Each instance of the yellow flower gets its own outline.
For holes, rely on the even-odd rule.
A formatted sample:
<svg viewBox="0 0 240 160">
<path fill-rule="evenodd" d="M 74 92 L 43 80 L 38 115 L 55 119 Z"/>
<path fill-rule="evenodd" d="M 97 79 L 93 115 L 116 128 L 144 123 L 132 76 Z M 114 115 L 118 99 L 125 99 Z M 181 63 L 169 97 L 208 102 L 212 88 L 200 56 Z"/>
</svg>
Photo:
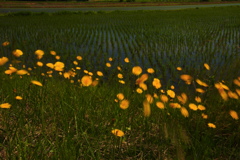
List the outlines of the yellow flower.
<svg viewBox="0 0 240 160">
<path fill-rule="evenodd" d="M 16 96 L 15 99 L 20 100 L 22 100 L 22 97 L 20 96 Z"/>
<path fill-rule="evenodd" d="M 8 41 L 6 41 L 2 43 L 2 46 L 6 46 L 10 44 L 10 42 Z"/>
<path fill-rule="evenodd" d="M 43 86 L 42 83 L 38 82 L 40 81 L 32 80 L 31 83 L 39 86 Z"/>
<path fill-rule="evenodd" d="M 175 98 L 175 92 L 171 90 L 167 90 L 167 96 L 168 94 L 171 98 Z"/>
<path fill-rule="evenodd" d="M 19 57 L 23 55 L 23 52 L 21 50 L 17 49 L 13 51 L 13 55 L 16 57 Z"/>
<path fill-rule="evenodd" d="M 8 58 L 7 57 L 4 57 L 0 58 L 0 66 L 4 65 L 7 61 L 8 63 Z"/>
<path fill-rule="evenodd" d="M 160 102 L 156 102 L 156 106 L 161 109 L 164 109 L 165 108 L 164 103 Z"/>
<path fill-rule="evenodd" d="M 181 107 L 180 109 L 181 113 L 184 117 L 189 117 L 189 113 L 187 109 L 185 107 Z"/>
<path fill-rule="evenodd" d="M 204 93 L 205 91 L 204 90 L 200 88 L 196 88 L 196 92 L 200 93 Z"/>
<path fill-rule="evenodd" d="M 42 67 L 43 65 L 43 63 L 39 61 L 35 64 L 37 64 L 37 66 Z"/>
<path fill-rule="evenodd" d="M 235 80 L 234 78 L 233 83 L 239 87 L 240 87 L 240 80 L 236 79 Z"/>
<path fill-rule="evenodd" d="M 229 115 L 230 113 L 230 115 L 233 119 L 238 120 L 239 118 L 237 112 L 233 110 L 230 110 Z"/>
<path fill-rule="evenodd" d="M 37 58 L 40 59 L 43 57 L 44 53 L 44 51 L 40 50 L 36 50 L 35 53 L 36 56 L 37 54 Z"/>
<path fill-rule="evenodd" d="M 147 89 L 147 85 L 145 83 L 141 83 L 140 82 L 139 87 L 146 91 Z"/>
<path fill-rule="evenodd" d="M 228 91 L 228 94 L 229 98 L 238 99 L 239 98 L 237 93 L 231 92 L 233 91 Z"/>
<path fill-rule="evenodd" d="M 83 86 L 90 86 L 92 84 L 92 80 L 91 76 L 88 76 L 86 75 L 82 77 L 81 82 Z"/>
<path fill-rule="evenodd" d="M 129 58 L 126 57 L 124 60 L 127 64 L 128 63 L 130 62 L 129 59 Z"/>
<path fill-rule="evenodd" d="M 199 108 L 195 105 L 197 104 L 191 103 L 189 104 L 189 108 L 195 111 Z"/>
<path fill-rule="evenodd" d="M 146 94 L 145 96 L 147 101 L 151 104 L 152 104 L 154 99 L 153 98 L 150 94 Z"/>
<path fill-rule="evenodd" d="M 201 115 L 203 119 L 207 119 L 208 117 L 209 116 L 203 113 Z"/>
<path fill-rule="evenodd" d="M 129 103 L 131 103 L 127 100 L 125 99 L 121 101 L 120 104 L 120 108 L 123 109 L 127 109 L 129 107 Z"/>
<path fill-rule="evenodd" d="M 116 136 L 120 137 L 124 136 L 124 132 L 118 129 L 114 129 L 111 131 L 113 135 L 114 134 Z"/>
<path fill-rule="evenodd" d="M 64 72 L 63 74 L 64 78 L 69 79 L 70 79 L 71 74 L 68 72 Z"/>
<path fill-rule="evenodd" d="M 97 71 L 97 75 L 99 76 L 103 76 L 103 73 L 101 71 Z"/>
<path fill-rule="evenodd" d="M 161 83 L 159 79 L 158 78 L 154 78 L 152 84 L 156 89 L 162 88 L 161 87 Z"/>
<path fill-rule="evenodd" d="M 10 108 L 11 106 L 12 105 L 8 103 L 4 103 L 0 105 L 0 108 Z"/>
<path fill-rule="evenodd" d="M 61 57 L 57 55 L 58 56 L 55 56 L 56 61 L 57 60 L 60 60 Z"/>
<path fill-rule="evenodd" d="M 118 92 L 117 97 L 119 100 L 123 100 L 124 98 L 124 97 L 123 93 L 119 93 Z"/>
<path fill-rule="evenodd" d="M 156 71 L 152 68 L 148 68 L 147 71 L 147 72 L 151 74 L 155 72 Z"/>
<path fill-rule="evenodd" d="M 91 85 L 92 86 L 97 86 L 99 82 L 98 80 L 94 80 Z"/>
<path fill-rule="evenodd" d="M 120 72 L 122 70 L 120 66 L 117 67 L 117 68 Z"/>
<path fill-rule="evenodd" d="M 54 69 L 57 71 L 63 71 L 63 69 L 65 66 L 63 62 L 61 62 L 57 61 L 54 65 Z"/>
<path fill-rule="evenodd" d="M 204 82 L 198 79 L 196 79 L 196 82 L 200 85 L 206 87 L 208 87 L 208 85 Z"/>
<path fill-rule="evenodd" d="M 80 70 L 81 68 L 80 67 L 76 67 L 76 70 Z"/>
<path fill-rule="evenodd" d="M 139 66 L 134 66 L 132 69 L 132 73 L 135 75 L 140 75 L 142 72 L 142 68 Z"/>
<path fill-rule="evenodd" d="M 110 61 L 113 61 L 113 58 L 111 57 L 110 56 L 108 60 Z"/>
<path fill-rule="evenodd" d="M 201 105 L 198 105 L 197 108 L 202 111 L 207 109 L 204 107 L 206 106 Z"/>
<path fill-rule="evenodd" d="M 77 56 L 76 59 L 78 60 L 82 60 L 82 57 L 81 56 Z"/>
<path fill-rule="evenodd" d="M 150 102 L 149 104 L 148 100 L 144 100 L 143 103 L 143 113 L 145 117 L 149 117 L 151 113 Z"/>
<path fill-rule="evenodd" d="M 56 55 L 56 52 L 54 51 L 50 51 L 50 54 L 54 56 Z"/>
<path fill-rule="evenodd" d="M 224 89 L 218 89 L 218 91 L 223 100 L 226 101 L 228 100 L 228 95 Z"/>
<path fill-rule="evenodd" d="M 136 84 L 139 84 L 145 82 L 148 78 L 148 74 L 142 74 L 144 75 L 140 75 L 142 76 L 136 80 Z"/>
<path fill-rule="evenodd" d="M 173 108 L 181 108 L 181 105 L 178 103 L 169 103 L 169 106 Z"/>
<path fill-rule="evenodd" d="M 181 71 L 183 69 L 180 67 L 175 68 L 179 71 Z"/>
<path fill-rule="evenodd" d="M 118 81 L 120 82 L 118 83 L 125 84 L 125 81 L 121 80 Z"/>
<path fill-rule="evenodd" d="M 210 70 L 210 66 L 206 63 L 204 63 L 204 67 L 208 70 Z"/>
<path fill-rule="evenodd" d="M 201 102 L 201 98 L 198 96 L 196 96 L 195 99 L 196 102 L 200 103 Z"/>
<path fill-rule="evenodd" d="M 140 88 L 137 88 L 136 91 L 136 92 L 140 94 L 144 91 Z"/>
<path fill-rule="evenodd" d="M 229 89 L 226 85 L 222 84 L 224 83 L 219 82 L 220 83 L 215 83 L 215 88 L 220 89 L 230 90 Z"/>
<path fill-rule="evenodd" d="M 190 75 L 184 74 L 179 77 L 184 81 L 185 81 L 186 84 L 191 84 L 192 78 Z"/>
<path fill-rule="evenodd" d="M 74 66 L 75 65 L 78 65 L 78 62 L 77 61 L 73 61 Z"/>
<path fill-rule="evenodd" d="M 216 128 L 216 125 L 212 123 L 208 123 L 208 127 L 212 128 Z"/>
<path fill-rule="evenodd" d="M 168 96 L 164 95 L 160 95 L 160 98 L 162 102 L 167 103 L 168 101 Z"/>
<path fill-rule="evenodd" d="M 5 71 L 5 74 L 11 74 L 18 71 L 17 70 L 17 69 L 13 67 L 9 67 L 9 69 Z"/>
<path fill-rule="evenodd" d="M 122 79 L 123 77 L 124 76 L 120 73 L 117 74 L 119 75 L 117 75 L 119 79 Z"/>
<path fill-rule="evenodd" d="M 184 93 L 182 93 L 181 96 L 177 96 L 177 100 L 178 99 L 180 103 L 185 104 L 187 101 L 187 95 Z"/>
<path fill-rule="evenodd" d="M 19 70 L 15 73 L 18 75 L 23 75 L 28 74 L 28 71 L 24 70 Z"/>
<path fill-rule="evenodd" d="M 236 93 L 240 96 L 240 89 L 236 89 Z"/>
<path fill-rule="evenodd" d="M 52 69 L 54 68 L 54 64 L 52 63 L 47 63 L 46 66 Z"/>
<path fill-rule="evenodd" d="M 106 64 L 107 67 L 111 67 L 111 65 L 108 61 Z"/>
</svg>

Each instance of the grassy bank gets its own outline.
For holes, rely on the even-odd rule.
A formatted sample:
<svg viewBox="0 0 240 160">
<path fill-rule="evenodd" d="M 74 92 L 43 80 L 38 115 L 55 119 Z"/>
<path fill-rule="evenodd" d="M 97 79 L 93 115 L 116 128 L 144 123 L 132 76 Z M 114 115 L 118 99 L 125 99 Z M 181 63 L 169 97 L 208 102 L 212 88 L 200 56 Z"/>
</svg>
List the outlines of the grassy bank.
<svg viewBox="0 0 240 160">
<path fill-rule="evenodd" d="M 154 11 L 114 12 L 108 13 L 102 12 L 39 14 L 11 15 L 0 17 L 0 37 L 2 45 L 0 49 L 0 108 L 0 154 L 3 159 L 170 159 L 236 159 L 240 156 L 239 143 L 239 121 L 238 117 L 240 104 L 239 41 L 239 7 L 228 7 L 226 8 L 200 9 L 177 11 Z"/>
</svg>

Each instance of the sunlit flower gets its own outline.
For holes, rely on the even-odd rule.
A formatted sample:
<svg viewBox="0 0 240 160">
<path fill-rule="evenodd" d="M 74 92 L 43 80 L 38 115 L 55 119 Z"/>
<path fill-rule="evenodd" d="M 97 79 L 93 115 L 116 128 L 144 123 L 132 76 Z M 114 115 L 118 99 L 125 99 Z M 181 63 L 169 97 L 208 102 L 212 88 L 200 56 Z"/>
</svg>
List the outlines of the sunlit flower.
<svg viewBox="0 0 240 160">
<path fill-rule="evenodd" d="M 35 53 L 36 56 L 37 54 L 37 58 L 40 59 L 43 57 L 44 53 L 44 51 L 40 50 L 36 50 Z"/>
<path fill-rule="evenodd" d="M 169 103 L 169 106 L 173 108 L 181 108 L 181 105 L 178 103 Z"/>
<path fill-rule="evenodd" d="M 139 84 L 145 82 L 148 78 L 148 74 L 142 74 L 144 75 L 140 75 L 142 76 L 140 77 L 136 80 L 136 84 Z"/>
<path fill-rule="evenodd" d="M 17 70 L 15 67 L 9 67 L 9 69 L 5 71 L 5 74 L 11 74 L 18 71 Z"/>
<path fill-rule="evenodd" d="M 196 102 L 200 103 L 201 102 L 201 98 L 198 96 L 196 96 L 195 99 Z"/>
<path fill-rule="evenodd" d="M 183 69 L 180 67 L 175 68 L 179 71 L 181 71 Z"/>
<path fill-rule="evenodd" d="M 185 107 L 181 107 L 180 109 L 181 113 L 184 117 L 189 117 L 189 113 L 187 109 Z"/>
<path fill-rule="evenodd" d="M 198 79 L 196 79 L 196 82 L 200 85 L 206 87 L 208 87 L 208 85 L 204 82 Z"/>
<path fill-rule="evenodd" d="M 35 64 L 37 64 L 37 66 L 42 67 L 43 65 L 43 63 L 39 61 Z"/>
<path fill-rule="evenodd" d="M 78 62 L 77 61 L 73 61 L 74 66 L 75 65 L 78 65 Z"/>
<path fill-rule="evenodd" d="M 122 79 L 123 77 L 124 76 L 120 73 L 117 74 L 119 75 L 117 75 L 119 79 Z"/>
<path fill-rule="evenodd" d="M 227 101 L 228 99 L 228 95 L 224 89 L 218 89 L 218 91 L 223 100 Z"/>
<path fill-rule="evenodd" d="M 201 93 L 205 93 L 205 91 L 204 90 L 200 88 L 196 88 L 196 90 L 195 88 L 196 92 Z"/>
<path fill-rule="evenodd" d="M 91 86 L 93 86 L 93 87 L 98 85 L 99 83 L 99 81 L 95 79 L 92 83 Z"/>
<path fill-rule="evenodd" d="M 234 79 L 233 82 L 234 84 L 240 87 L 240 80 L 236 79 Z"/>
<path fill-rule="evenodd" d="M 15 73 L 18 75 L 23 75 L 28 74 L 28 71 L 21 69 L 23 70 L 19 70 Z"/>
<path fill-rule="evenodd" d="M 63 62 L 57 61 L 54 65 L 54 69 L 57 71 L 63 71 L 63 70 L 65 66 Z"/>
<path fill-rule="evenodd" d="M 203 113 L 201 115 L 203 119 L 208 119 L 208 115 L 207 115 Z"/>
<path fill-rule="evenodd" d="M 88 75 L 93 76 L 93 73 L 92 72 L 88 72 Z"/>
<path fill-rule="evenodd" d="M 212 123 L 208 123 L 208 127 L 212 128 L 216 128 L 216 125 Z"/>
<path fill-rule="evenodd" d="M 202 111 L 207 109 L 204 107 L 206 106 L 201 105 L 198 105 L 197 108 Z"/>
<path fill-rule="evenodd" d="M 193 103 L 190 103 L 189 106 L 189 108 L 195 111 L 198 109 L 197 105 Z"/>
<path fill-rule="evenodd" d="M 90 72 L 87 70 L 83 70 L 84 73 L 88 74 Z"/>
<path fill-rule="evenodd" d="M 227 93 L 229 97 L 229 98 L 238 99 L 239 98 L 237 93 L 231 92 L 233 91 L 228 91 Z"/>
<path fill-rule="evenodd" d="M 119 93 L 118 92 L 117 97 L 119 100 L 123 100 L 124 98 L 124 97 L 123 93 Z"/>
<path fill-rule="evenodd" d="M 108 61 L 106 64 L 107 67 L 111 67 L 111 65 Z"/>
<path fill-rule="evenodd" d="M 144 91 L 140 88 L 137 88 L 136 91 L 136 92 L 140 94 Z"/>
<path fill-rule="evenodd" d="M 118 81 L 120 82 L 118 83 L 125 84 L 125 81 L 121 80 Z"/>
<path fill-rule="evenodd" d="M 236 111 L 232 110 L 231 109 L 229 113 L 230 115 L 233 119 L 238 120 L 239 118 L 239 117 Z"/>
<path fill-rule="evenodd" d="M 150 104 L 147 100 L 144 100 L 143 103 L 143 113 L 145 117 L 149 117 L 151 113 L 151 109 Z"/>
<path fill-rule="evenodd" d="M 64 72 L 63 74 L 64 78 L 69 79 L 70 79 L 70 73 L 68 72 Z"/>
<path fill-rule="evenodd" d="M 24 99 L 20 96 L 16 96 L 15 99 L 17 100 L 21 100 Z"/>
<path fill-rule="evenodd" d="M 164 103 L 160 102 L 156 102 L 156 106 L 161 109 L 164 109 L 165 108 Z"/>
<path fill-rule="evenodd" d="M 46 66 L 52 69 L 54 68 L 54 64 L 52 63 L 47 63 Z"/>
<path fill-rule="evenodd" d="M 135 75 L 140 75 L 142 72 L 142 68 L 139 66 L 134 66 L 132 69 L 132 73 Z"/>
<path fill-rule="evenodd" d="M 152 96 L 153 95 L 147 94 L 145 96 L 147 101 L 151 104 L 152 102 L 153 104 L 153 100 L 154 100 Z"/>
<path fill-rule="evenodd" d="M 58 56 L 55 56 L 56 61 L 57 60 L 60 60 L 61 57 L 57 55 Z"/>
<path fill-rule="evenodd" d="M 35 85 L 42 86 L 43 86 L 41 82 L 34 80 L 32 80 L 31 83 Z"/>
<path fill-rule="evenodd" d="M 97 75 L 99 76 L 103 76 L 103 73 L 101 71 L 97 71 Z"/>
<path fill-rule="evenodd" d="M 17 49 L 12 52 L 15 57 L 19 57 L 23 55 L 23 52 L 21 50 Z"/>
<path fill-rule="evenodd" d="M 192 78 L 190 75 L 184 74 L 179 77 L 184 81 L 185 81 L 186 84 L 191 84 Z"/>
<path fill-rule="evenodd" d="M 82 77 L 81 82 L 83 86 L 90 86 L 92 83 L 92 77 L 87 75 L 86 75 Z"/>
<path fill-rule="evenodd" d="M 56 52 L 54 51 L 50 51 L 50 54 L 54 56 L 56 55 Z"/>
<path fill-rule="evenodd" d="M 113 61 L 113 58 L 111 57 L 110 56 L 108 60 L 110 61 Z"/>
<path fill-rule="evenodd" d="M 0 108 L 10 108 L 11 106 L 12 105 L 8 103 L 4 103 L 0 105 Z"/>
<path fill-rule="evenodd" d="M 175 92 L 172 90 L 167 90 L 167 96 L 168 94 L 171 98 L 175 98 Z"/>
<path fill-rule="evenodd" d="M 127 64 L 128 63 L 130 62 L 129 59 L 129 58 L 126 57 L 124 60 Z"/>
<path fill-rule="evenodd" d="M 7 46 L 11 43 L 8 41 L 6 41 L 2 43 L 2 46 Z"/>
<path fill-rule="evenodd" d="M 0 66 L 1 66 L 8 62 L 8 58 L 7 57 L 3 57 L 1 58 L 0 59 Z"/>
<path fill-rule="evenodd" d="M 76 70 L 80 70 L 81 68 L 80 67 L 76 67 Z"/>
<path fill-rule="evenodd" d="M 117 66 L 117 68 L 120 72 L 122 70 L 120 66 Z"/>
<path fill-rule="evenodd" d="M 114 134 L 116 136 L 120 137 L 124 136 L 124 132 L 118 129 L 114 129 L 111 131 L 113 135 Z"/>
<path fill-rule="evenodd" d="M 139 86 L 141 88 L 145 91 L 147 90 L 147 85 L 144 83 L 140 83 Z"/>
<path fill-rule="evenodd" d="M 164 95 L 163 93 L 161 96 L 160 94 L 160 98 L 162 102 L 167 103 L 169 99 L 168 100 L 168 96 Z"/>
<path fill-rule="evenodd" d="M 224 84 L 220 82 L 219 83 L 215 83 L 215 88 L 220 89 L 230 90 L 229 89 L 229 87 Z"/>
<path fill-rule="evenodd" d="M 162 88 L 161 87 L 161 83 L 159 79 L 158 78 L 154 78 L 152 84 L 156 89 Z"/>
<path fill-rule="evenodd" d="M 121 101 L 120 102 L 120 108 L 123 109 L 127 109 L 129 106 L 130 102 L 126 99 L 125 99 Z"/>
<path fill-rule="evenodd" d="M 208 70 L 210 70 L 210 66 L 206 63 L 204 63 L 204 67 Z"/>
<path fill-rule="evenodd" d="M 152 68 L 148 68 L 147 71 L 148 73 L 152 74 L 156 71 Z"/>
<path fill-rule="evenodd" d="M 81 56 L 77 56 L 76 59 L 78 60 L 82 60 L 82 57 Z"/>
<path fill-rule="evenodd" d="M 182 93 L 181 96 L 177 96 L 178 101 L 183 104 L 185 104 L 187 101 L 187 95 L 184 93 Z"/>
</svg>

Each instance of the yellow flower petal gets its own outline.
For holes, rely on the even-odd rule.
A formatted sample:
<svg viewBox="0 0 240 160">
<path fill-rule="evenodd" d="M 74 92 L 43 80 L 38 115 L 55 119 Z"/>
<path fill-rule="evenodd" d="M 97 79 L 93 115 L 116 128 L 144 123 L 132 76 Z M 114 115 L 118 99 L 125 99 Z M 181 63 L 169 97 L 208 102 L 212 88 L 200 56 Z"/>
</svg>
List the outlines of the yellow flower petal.
<svg viewBox="0 0 240 160">
<path fill-rule="evenodd" d="M 111 131 L 113 135 L 114 134 L 116 136 L 120 137 L 124 136 L 124 132 L 118 129 L 114 129 Z"/>
<path fill-rule="evenodd" d="M 132 73 L 135 75 L 140 75 L 142 72 L 142 68 L 139 66 L 134 66 L 132 69 Z"/>
<path fill-rule="evenodd" d="M 23 75 L 28 74 L 28 71 L 24 70 L 19 70 L 15 73 L 18 75 Z"/>
<path fill-rule="evenodd" d="M 128 63 L 130 62 L 129 59 L 129 58 L 126 57 L 124 60 L 127 64 Z"/>
<path fill-rule="evenodd" d="M 190 103 L 189 106 L 189 108 L 195 111 L 198 109 L 197 105 L 193 103 Z"/>
<path fill-rule="evenodd" d="M 208 123 L 208 127 L 212 128 L 216 128 L 216 125 L 212 123 Z"/>
<path fill-rule="evenodd" d="M 42 83 L 38 82 L 40 81 L 32 80 L 31 83 L 35 85 L 42 86 L 43 86 Z"/>
<path fill-rule="evenodd" d="M 88 76 L 86 75 L 82 77 L 81 82 L 83 86 L 90 86 L 92 84 L 92 80 L 91 76 Z"/>
<path fill-rule="evenodd" d="M 120 108 L 123 109 L 127 109 L 129 106 L 130 102 L 127 100 L 125 99 L 121 101 L 120 104 Z"/>
<path fill-rule="evenodd" d="M 180 109 L 181 113 L 184 117 L 189 117 L 189 113 L 187 109 L 185 107 L 181 107 Z"/>
<path fill-rule="evenodd" d="M 171 90 L 167 90 L 167 96 L 168 94 L 171 98 L 175 98 L 175 92 Z"/>
<path fill-rule="evenodd" d="M 22 97 L 20 96 L 16 96 L 15 99 L 20 100 L 22 100 Z"/>
<path fill-rule="evenodd" d="M 156 102 L 156 106 L 161 109 L 164 109 L 165 107 L 164 103 L 160 102 Z"/>
<path fill-rule="evenodd" d="M 231 109 L 229 113 L 230 115 L 233 119 L 238 120 L 239 118 L 239 117 L 236 111 L 232 110 Z"/>
<path fill-rule="evenodd" d="M 208 70 L 210 70 L 210 66 L 206 63 L 204 63 L 204 67 Z"/>
<path fill-rule="evenodd" d="M 19 57 L 23 55 L 23 52 L 21 50 L 17 49 L 12 52 L 15 57 Z"/>
<path fill-rule="evenodd" d="M 169 98 L 168 100 L 168 96 L 164 95 L 160 95 L 160 97 L 161 101 L 165 103 L 168 102 Z"/>
<path fill-rule="evenodd" d="M 152 68 L 148 68 L 147 71 L 148 73 L 152 74 L 156 71 Z"/>
<path fill-rule="evenodd" d="M 11 106 L 12 105 L 8 103 L 4 103 L 0 105 L 0 108 L 10 108 Z"/>
<path fill-rule="evenodd" d="M 119 93 L 118 92 L 117 97 L 119 100 L 123 100 L 124 98 L 124 97 L 123 93 Z"/>
<path fill-rule="evenodd" d="M 8 62 L 8 58 L 7 57 L 3 57 L 1 58 L 0 59 L 0 66 L 1 66 Z"/>
</svg>

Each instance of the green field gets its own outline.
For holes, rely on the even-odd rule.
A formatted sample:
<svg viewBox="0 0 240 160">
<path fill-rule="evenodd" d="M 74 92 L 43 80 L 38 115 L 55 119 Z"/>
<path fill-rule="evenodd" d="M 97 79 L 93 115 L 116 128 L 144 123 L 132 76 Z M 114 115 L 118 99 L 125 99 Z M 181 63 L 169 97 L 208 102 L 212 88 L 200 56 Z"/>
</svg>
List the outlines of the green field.
<svg viewBox="0 0 240 160">
<path fill-rule="evenodd" d="M 193 9 L 174 11 L 148 11 L 76 12 L 34 13 L 26 12 L 3 14 L 0 18 L 0 72 L 0 158 L 5 159 L 174 159 L 230 159 L 234 160 L 240 157 L 239 143 L 240 139 L 239 115 L 240 101 L 240 16 L 239 7 L 224 7 L 220 8 Z"/>
</svg>

